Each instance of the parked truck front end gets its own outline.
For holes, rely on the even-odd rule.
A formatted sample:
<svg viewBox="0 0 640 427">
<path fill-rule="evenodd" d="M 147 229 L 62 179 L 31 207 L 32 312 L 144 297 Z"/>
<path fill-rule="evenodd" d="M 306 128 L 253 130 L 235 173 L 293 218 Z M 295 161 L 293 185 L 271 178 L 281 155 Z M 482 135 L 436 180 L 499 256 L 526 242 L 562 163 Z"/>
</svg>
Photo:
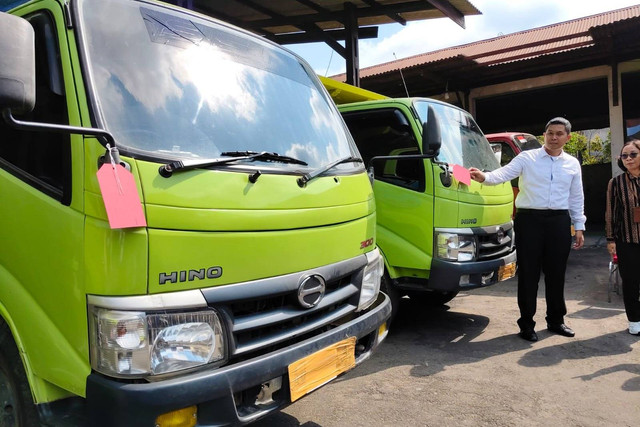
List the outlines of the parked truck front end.
<svg viewBox="0 0 640 427">
<path fill-rule="evenodd" d="M 4 119 L 0 127 L 0 332 L 3 350 L 0 354 L 0 392 L 15 410 L 1 414 L 3 425 L 27 425 L 36 419 L 50 423 L 110 425 L 244 425 L 288 404 L 364 361 L 386 335 L 384 325 L 391 312 L 390 300 L 378 291 L 384 263 L 375 243 L 375 206 L 372 189 L 360 157 L 333 103 L 307 64 L 286 50 L 236 28 L 181 9 L 151 2 L 80 0 L 67 3 L 47 0 L 28 2 L 0 15 L 5 42 L 0 44 L 0 58 L 14 56 L 0 78 L 0 105 Z M 96 173 L 103 165 L 127 167 L 143 207 L 146 227 L 112 228 Z M 29 39 L 27 27 L 35 29 L 35 49 Z M 36 74 L 28 68 L 31 52 Z"/>
<path fill-rule="evenodd" d="M 451 105 L 426 98 L 394 99 L 387 98 L 340 105 L 340 110 L 365 161 L 371 166 L 377 207 L 378 228 L 377 233 L 378 245 L 385 258 L 386 273 L 382 287 L 396 303 L 403 294 L 430 304 L 443 304 L 457 295 L 459 291 L 491 285 L 514 276 L 516 256 L 511 215 L 512 192 L 507 184 L 490 187 L 472 181 L 465 185 L 453 169 L 474 167 L 485 170 L 495 170 L 499 165 L 490 146 L 473 119 L 467 112 Z"/>
</svg>

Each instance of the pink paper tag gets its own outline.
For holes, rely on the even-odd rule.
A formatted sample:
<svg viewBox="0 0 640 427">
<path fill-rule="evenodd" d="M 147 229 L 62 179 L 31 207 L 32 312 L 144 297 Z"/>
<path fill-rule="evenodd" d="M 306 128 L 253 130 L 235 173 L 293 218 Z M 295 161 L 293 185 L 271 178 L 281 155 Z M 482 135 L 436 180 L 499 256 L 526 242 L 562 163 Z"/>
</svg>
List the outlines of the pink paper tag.
<svg viewBox="0 0 640 427">
<path fill-rule="evenodd" d="M 120 164 L 105 163 L 99 169 L 97 176 L 106 210 L 110 227 L 114 229 L 146 226 L 146 221 L 133 175 Z"/>
<path fill-rule="evenodd" d="M 467 185 L 468 186 L 471 184 L 470 171 L 467 169 L 463 167 L 456 164 L 454 165 L 453 166 L 453 175 L 458 181 Z"/>
</svg>

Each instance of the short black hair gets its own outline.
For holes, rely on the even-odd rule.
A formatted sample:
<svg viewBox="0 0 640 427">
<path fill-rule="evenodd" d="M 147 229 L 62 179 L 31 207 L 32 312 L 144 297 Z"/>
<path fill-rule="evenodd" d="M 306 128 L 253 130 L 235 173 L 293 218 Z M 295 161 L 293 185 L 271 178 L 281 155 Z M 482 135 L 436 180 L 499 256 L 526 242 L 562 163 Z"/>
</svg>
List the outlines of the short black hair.
<svg viewBox="0 0 640 427">
<path fill-rule="evenodd" d="M 567 133 L 567 134 L 571 133 L 571 123 L 566 119 L 562 117 L 555 117 L 548 122 L 545 127 L 545 133 L 548 128 L 551 125 L 559 124 L 564 126 Z"/>
<path fill-rule="evenodd" d="M 628 145 L 633 145 L 640 150 L 640 140 L 633 138 L 628 138 L 623 145 L 620 154 L 622 154 L 622 149 Z M 622 170 L 626 172 L 627 168 L 625 167 L 621 157 L 618 157 L 617 162 L 618 167 Z"/>
</svg>

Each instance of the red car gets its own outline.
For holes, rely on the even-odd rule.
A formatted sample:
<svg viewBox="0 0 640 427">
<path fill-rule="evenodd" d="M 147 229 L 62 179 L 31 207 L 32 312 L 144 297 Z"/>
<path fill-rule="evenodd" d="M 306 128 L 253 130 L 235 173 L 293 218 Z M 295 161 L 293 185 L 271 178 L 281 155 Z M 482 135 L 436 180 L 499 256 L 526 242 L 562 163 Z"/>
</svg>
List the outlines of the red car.
<svg viewBox="0 0 640 427">
<path fill-rule="evenodd" d="M 487 139 L 490 142 L 495 154 L 501 153 L 499 158 L 501 166 L 503 166 L 513 159 L 519 152 L 531 149 L 540 148 L 541 144 L 534 135 L 518 132 L 503 132 L 484 135 Z"/>
<path fill-rule="evenodd" d="M 506 165 L 519 153 L 526 150 L 540 148 L 542 145 L 534 135 L 518 132 L 503 132 L 499 133 L 489 134 L 485 135 L 502 166 Z M 518 192 L 518 178 L 512 180 L 512 185 L 514 193 L 514 199 Z M 515 215 L 515 206 L 514 213 Z"/>
</svg>

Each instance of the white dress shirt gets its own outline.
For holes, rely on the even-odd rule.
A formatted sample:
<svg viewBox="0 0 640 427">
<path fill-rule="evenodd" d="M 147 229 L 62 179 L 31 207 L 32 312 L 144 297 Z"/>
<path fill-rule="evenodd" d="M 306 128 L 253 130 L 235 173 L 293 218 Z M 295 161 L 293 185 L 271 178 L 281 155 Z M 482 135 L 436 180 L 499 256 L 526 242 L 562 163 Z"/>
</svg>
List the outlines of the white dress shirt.
<svg viewBox="0 0 640 427">
<path fill-rule="evenodd" d="M 519 191 L 515 202 L 516 208 L 539 209 L 568 210 L 575 230 L 584 230 L 586 219 L 584 212 L 584 198 L 580 163 L 576 158 L 562 151 L 559 156 L 550 156 L 543 147 L 538 149 L 524 151 L 520 153 L 508 164 L 494 171 L 485 173 L 485 184 L 494 185 L 519 177 Z"/>
</svg>

